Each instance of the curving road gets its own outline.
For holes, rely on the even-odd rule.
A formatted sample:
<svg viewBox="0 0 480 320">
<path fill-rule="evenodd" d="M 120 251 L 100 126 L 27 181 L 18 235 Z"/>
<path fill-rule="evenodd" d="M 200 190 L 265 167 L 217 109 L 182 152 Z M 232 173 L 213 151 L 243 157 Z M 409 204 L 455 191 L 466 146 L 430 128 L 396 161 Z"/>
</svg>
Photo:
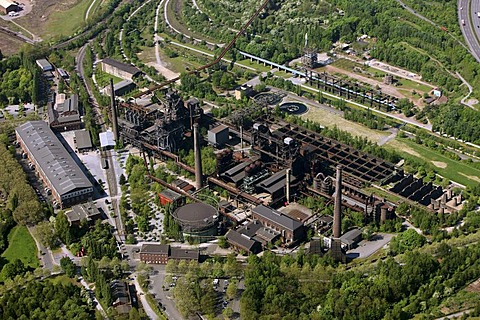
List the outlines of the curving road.
<svg viewBox="0 0 480 320">
<path fill-rule="evenodd" d="M 459 24 L 463 35 L 469 47 L 472 54 L 477 61 L 480 62 L 480 45 L 478 40 L 479 38 L 480 30 L 479 28 L 480 20 L 477 16 L 477 14 L 480 10 L 480 3 L 473 1 L 470 8 L 470 0 L 458 0 L 458 14 Z"/>
</svg>

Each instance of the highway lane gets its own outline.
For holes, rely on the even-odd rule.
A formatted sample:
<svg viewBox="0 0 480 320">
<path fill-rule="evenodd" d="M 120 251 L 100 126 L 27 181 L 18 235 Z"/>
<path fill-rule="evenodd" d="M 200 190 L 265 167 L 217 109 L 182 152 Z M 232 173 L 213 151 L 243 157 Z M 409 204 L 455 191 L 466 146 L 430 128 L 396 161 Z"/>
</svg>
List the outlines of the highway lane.
<svg viewBox="0 0 480 320">
<path fill-rule="evenodd" d="M 480 10 L 480 3 L 473 1 L 470 8 L 470 0 L 458 0 L 458 18 L 460 27 L 463 35 L 475 59 L 480 63 L 480 45 L 477 39 L 480 31 L 479 27 L 480 20 L 477 16 L 477 14 Z"/>
</svg>

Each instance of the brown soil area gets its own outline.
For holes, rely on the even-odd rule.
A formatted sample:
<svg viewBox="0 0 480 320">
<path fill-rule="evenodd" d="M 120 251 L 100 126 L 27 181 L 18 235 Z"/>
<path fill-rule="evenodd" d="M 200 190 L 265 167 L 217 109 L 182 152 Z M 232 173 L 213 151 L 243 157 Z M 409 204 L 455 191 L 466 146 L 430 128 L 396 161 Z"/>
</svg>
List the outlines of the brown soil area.
<svg viewBox="0 0 480 320">
<path fill-rule="evenodd" d="M 479 279 L 475 281 L 474 282 L 467 286 L 465 290 L 468 292 L 480 292 L 480 279 Z"/>
<path fill-rule="evenodd" d="M 16 53 L 19 51 L 20 47 L 24 45 L 25 43 L 3 33 L 0 33 L 0 49 L 5 56 L 11 55 Z"/>
</svg>

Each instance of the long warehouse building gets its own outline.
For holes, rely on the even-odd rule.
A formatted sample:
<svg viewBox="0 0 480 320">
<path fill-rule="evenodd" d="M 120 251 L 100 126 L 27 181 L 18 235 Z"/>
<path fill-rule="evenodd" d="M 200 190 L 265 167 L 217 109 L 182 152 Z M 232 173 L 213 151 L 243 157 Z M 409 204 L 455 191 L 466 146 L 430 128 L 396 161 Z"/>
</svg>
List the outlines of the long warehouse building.
<svg viewBox="0 0 480 320">
<path fill-rule="evenodd" d="M 46 188 L 50 190 L 54 199 L 54 204 L 62 208 L 71 206 L 75 204 L 80 203 L 92 198 L 93 194 L 93 186 L 87 177 L 46 122 L 42 121 L 31 121 L 23 124 L 16 128 L 16 137 L 23 151 L 34 166 L 37 172 L 45 184 Z"/>
</svg>

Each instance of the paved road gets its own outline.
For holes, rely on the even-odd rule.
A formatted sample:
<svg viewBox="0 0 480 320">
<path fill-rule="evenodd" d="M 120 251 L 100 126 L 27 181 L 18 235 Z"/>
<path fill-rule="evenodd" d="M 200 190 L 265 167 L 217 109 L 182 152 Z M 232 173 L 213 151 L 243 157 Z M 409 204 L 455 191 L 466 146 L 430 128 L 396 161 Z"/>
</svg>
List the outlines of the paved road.
<svg viewBox="0 0 480 320">
<path fill-rule="evenodd" d="M 458 0 L 458 14 L 459 24 L 463 35 L 473 55 L 478 62 L 480 62 L 480 46 L 475 33 L 479 33 L 477 32 L 479 22 L 475 12 L 478 12 L 479 8 L 475 9 L 473 8 L 475 3 L 472 3 L 472 8 L 470 6 L 470 0 Z M 472 9 L 471 15 L 470 13 L 470 9 Z M 465 25 L 461 22 L 464 21 Z M 477 8 L 478 3 L 475 6 Z"/>
<path fill-rule="evenodd" d="M 34 235 L 34 227 L 29 226 L 28 229 L 37 246 L 38 250 L 38 257 L 41 261 L 44 269 L 47 269 L 51 271 L 53 270 L 54 262 L 54 258 L 51 251 L 47 248 L 39 241 L 37 239 Z"/>
<path fill-rule="evenodd" d="M 96 309 L 99 310 L 102 315 L 104 319 L 109 319 L 105 311 L 102 306 L 94 295 L 93 296 L 93 300 L 95 303 Z M 80 282 L 88 292 L 92 291 L 87 282 L 82 278 Z"/>
<path fill-rule="evenodd" d="M 465 27 L 469 26 L 471 28 L 467 31 L 466 29 L 465 35 L 466 33 L 468 43 L 473 43 L 472 46 L 474 49 L 474 51 L 479 59 L 476 60 L 480 62 L 480 1 L 464 0 L 460 0 L 461 4 L 465 3 L 467 5 L 461 10 L 463 15 L 468 15 Z"/>
<path fill-rule="evenodd" d="M 136 274 L 132 274 L 133 279 L 133 282 L 135 286 L 137 294 L 138 298 L 139 297 L 142 304 L 144 310 L 148 317 L 155 320 L 159 318 L 152 308 L 150 306 L 145 296 L 145 294 L 138 282 Z"/>
</svg>

